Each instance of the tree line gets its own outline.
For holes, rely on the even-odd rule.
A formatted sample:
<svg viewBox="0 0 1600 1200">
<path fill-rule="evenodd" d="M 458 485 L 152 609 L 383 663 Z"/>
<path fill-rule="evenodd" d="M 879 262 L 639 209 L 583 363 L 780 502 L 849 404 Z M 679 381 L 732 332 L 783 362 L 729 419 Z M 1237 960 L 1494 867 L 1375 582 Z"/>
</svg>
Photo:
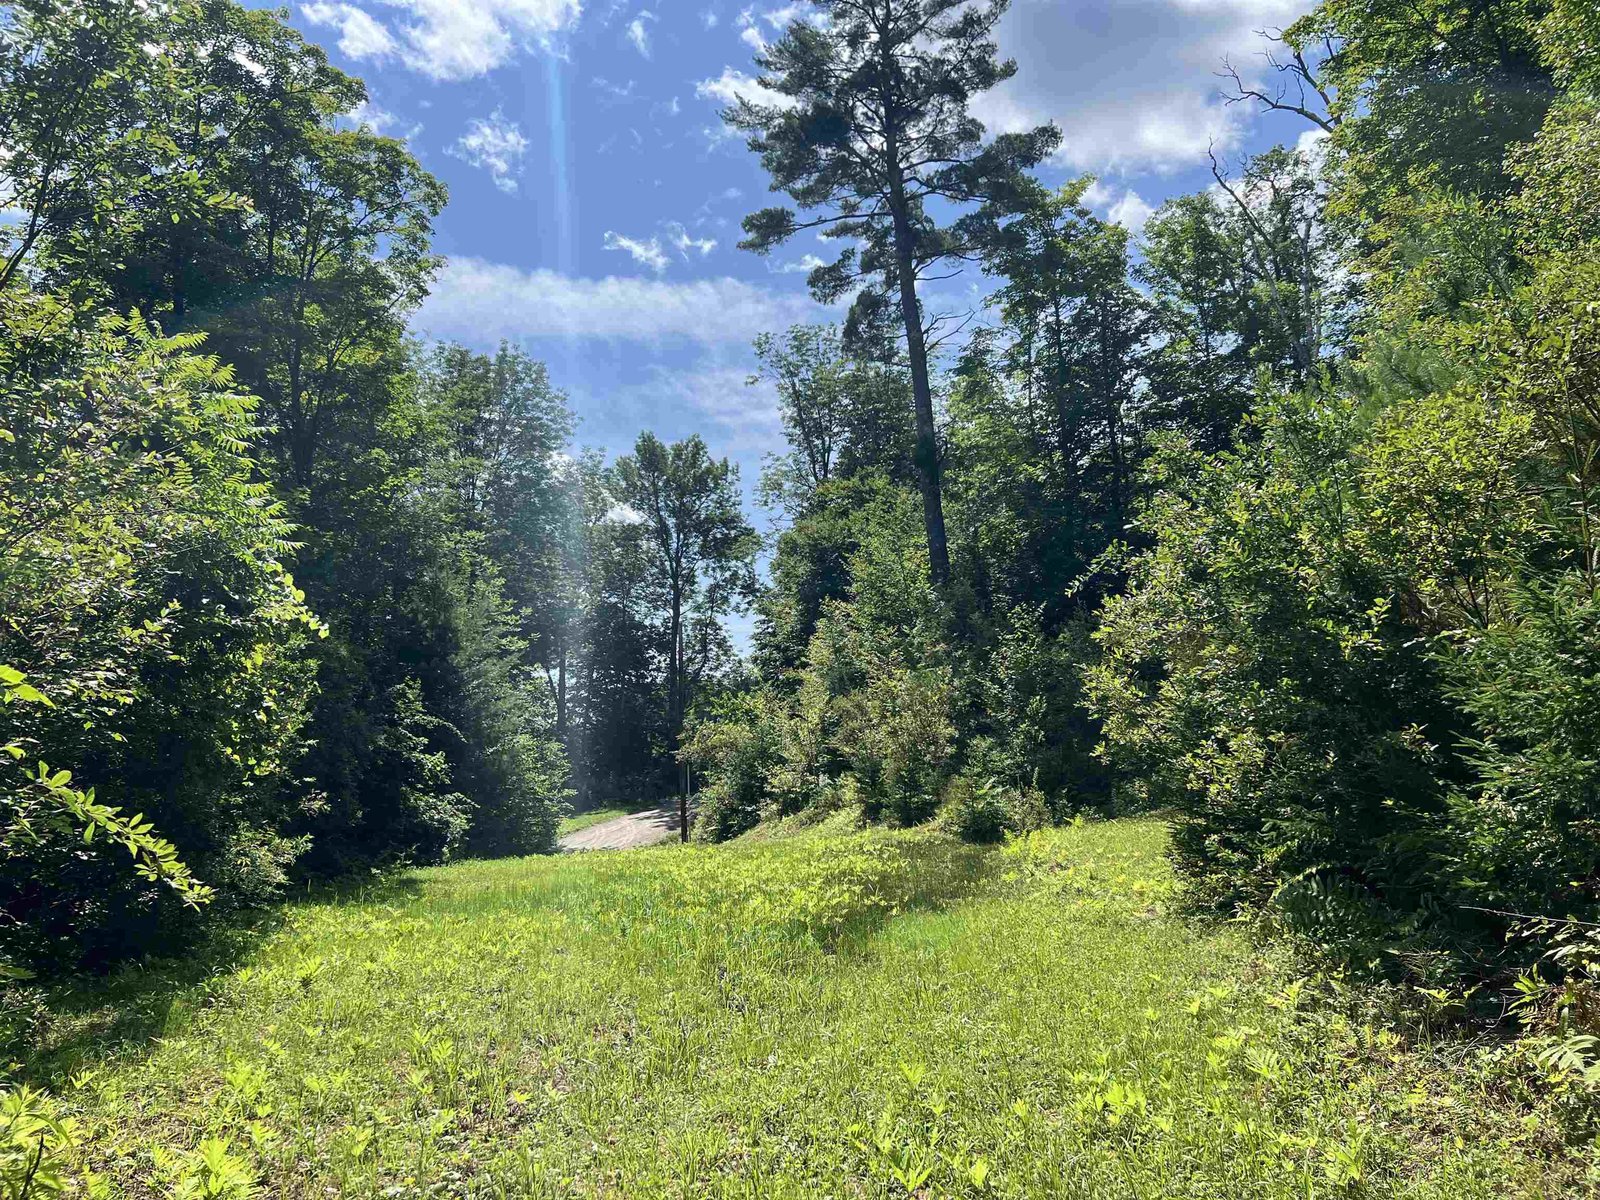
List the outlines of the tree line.
<svg viewBox="0 0 1600 1200">
<path fill-rule="evenodd" d="M 824 0 L 757 59 L 764 96 L 727 112 L 792 205 L 750 215 L 746 246 L 766 253 L 804 229 L 839 238 L 843 252 L 809 276 L 820 300 L 855 295 L 843 329 L 799 328 L 760 343 L 763 368 L 779 393 L 790 447 L 769 464 L 762 491 L 786 516 L 759 611 L 754 683 L 706 706 L 685 745 L 706 776 L 701 833 L 729 837 L 761 820 L 853 809 L 906 824 L 936 817 L 963 835 L 989 839 L 1082 812 L 1169 811 L 1175 859 L 1198 907 L 1270 911 L 1295 929 L 1424 978 L 1461 954 L 1495 964 L 1516 916 L 1592 915 L 1600 894 L 1600 733 L 1590 681 L 1598 675 L 1596 293 L 1600 278 L 1596 9 L 1576 0 L 1328 0 L 1268 42 L 1264 84 L 1225 68 L 1231 99 L 1304 122 L 1295 142 L 1232 164 L 1213 157 L 1213 186 L 1165 203 L 1136 238 L 1087 210 L 1088 178 L 1051 190 L 1035 170 L 1058 144 L 1054 128 L 987 138 L 971 99 L 1011 75 L 991 36 L 1005 5 L 929 0 Z M 983 318 L 965 330 L 939 309 L 932 279 L 964 266 L 993 283 Z"/>
<path fill-rule="evenodd" d="M 1303 119 L 1308 136 L 1238 163 L 1213 161 L 1213 186 L 1164 204 L 1137 236 L 1091 213 L 1087 177 L 1053 189 L 1038 178 L 1061 135 L 1052 126 L 990 138 L 970 103 L 1014 72 L 993 43 L 1004 0 L 823 0 L 757 57 L 764 97 L 726 114 L 791 203 L 748 216 L 745 247 L 766 254 L 806 230 L 841 248 L 808 279 L 819 300 L 851 302 L 844 323 L 771 332 L 755 348 L 788 434 L 758 490 L 782 521 L 762 586 L 733 468 L 695 438 L 670 446 L 647 434 L 615 462 L 575 447 L 573 413 L 541 365 L 519 352 L 416 344 L 405 325 L 438 266 L 429 237 L 446 195 L 401 145 L 350 118 L 365 92 L 274 15 L 220 0 L 7 5 L 0 110 L 14 232 L 0 270 L 0 769 L 5 772 L 0 944 L 8 970 L 100 961 L 167 945 L 196 927 L 192 912 L 255 905 L 296 881 L 451 855 L 548 851 L 564 805 L 670 793 L 684 764 L 701 780 L 699 836 L 721 840 L 769 819 L 848 813 L 989 840 L 1082 813 L 1165 809 L 1191 903 L 1225 912 L 1268 909 L 1296 929 L 1425 976 L 1464 954 L 1494 961 L 1510 914 L 1587 914 L 1599 879 L 1595 475 L 1600 96 L 1593 6 L 1574 0 L 1327 0 L 1276 38 L 1264 85 L 1232 74 L 1233 99 Z M 938 309 L 939 279 L 964 269 L 992 285 L 979 319 Z M 721 618 L 753 600 L 758 624 L 748 664 L 733 652 Z"/>
<path fill-rule="evenodd" d="M 698 689 L 732 670 L 734 657 L 717 617 L 750 593 L 755 537 L 740 513 L 736 472 L 695 438 L 670 446 L 647 434 L 615 462 L 573 446 L 574 415 L 542 365 L 510 346 L 491 354 L 415 342 L 405 325 L 440 265 L 429 238 L 447 195 L 401 144 L 353 118 L 366 92 L 274 14 L 222 0 L 29 0 L 4 6 L 0 42 L 0 131 L 10 232 L 0 276 L 0 963 L 13 972 L 96 963 L 180 944 L 203 906 L 219 913 L 262 902 L 294 882 L 447 857 L 548 851 L 567 805 L 662 794 L 673 786 L 675 734 Z"/>
</svg>

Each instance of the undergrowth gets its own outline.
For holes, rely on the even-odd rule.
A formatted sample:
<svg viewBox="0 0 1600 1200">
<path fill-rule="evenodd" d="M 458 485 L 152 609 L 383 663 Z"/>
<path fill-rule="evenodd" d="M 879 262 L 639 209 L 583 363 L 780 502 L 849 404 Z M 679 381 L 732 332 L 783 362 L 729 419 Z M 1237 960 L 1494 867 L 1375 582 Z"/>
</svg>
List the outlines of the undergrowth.
<svg viewBox="0 0 1600 1200">
<path fill-rule="evenodd" d="M 301 902 L 236 963 L 165 998 L 156 1039 L 109 1038 L 131 981 L 49 1001 L 12 1073 L 54 1094 L 12 1092 L 45 1132 L 62 1188 L 111 1196 L 316 1197 L 754 1196 L 921 1197 L 1557 1197 L 1585 1189 L 1584 1159 L 1536 1102 L 1520 1102 L 1475 1065 L 1473 1047 L 1412 1037 L 1317 997 L 1326 985 L 1289 979 L 1235 926 L 1196 925 L 1169 912 L 1173 892 L 1160 823 L 1141 819 L 1046 830 L 985 850 L 930 832 L 840 833 L 832 827 L 762 842 L 464 864 L 420 871 L 364 897 Z"/>
</svg>

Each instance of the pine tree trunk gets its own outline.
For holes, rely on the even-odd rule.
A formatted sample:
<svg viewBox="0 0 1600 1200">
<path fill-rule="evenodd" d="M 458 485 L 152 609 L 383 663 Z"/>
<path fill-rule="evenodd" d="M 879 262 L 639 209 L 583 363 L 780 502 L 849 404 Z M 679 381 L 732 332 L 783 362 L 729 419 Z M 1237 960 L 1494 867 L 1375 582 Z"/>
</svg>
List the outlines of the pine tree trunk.
<svg viewBox="0 0 1600 1200">
<path fill-rule="evenodd" d="M 912 229 L 905 213 L 902 189 L 897 182 L 894 188 L 898 202 L 893 204 L 894 232 L 901 313 L 905 329 L 912 377 L 916 428 L 915 458 L 922 498 L 929 555 L 930 580 L 942 590 L 950 580 L 950 565 L 942 501 L 939 456 L 926 348 L 915 284 Z"/>
</svg>

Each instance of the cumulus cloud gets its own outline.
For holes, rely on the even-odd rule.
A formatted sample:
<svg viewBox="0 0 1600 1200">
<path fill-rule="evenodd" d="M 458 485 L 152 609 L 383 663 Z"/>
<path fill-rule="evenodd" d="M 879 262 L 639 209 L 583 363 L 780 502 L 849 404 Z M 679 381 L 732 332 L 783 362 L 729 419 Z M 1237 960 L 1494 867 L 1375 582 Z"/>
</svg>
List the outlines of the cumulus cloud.
<svg viewBox="0 0 1600 1200">
<path fill-rule="evenodd" d="M 473 119 L 466 132 L 449 148 L 448 153 L 490 173 L 497 188 L 508 193 L 516 192 L 528 141 L 516 123 L 506 118 L 501 110 L 497 109 L 486 119 Z"/>
<path fill-rule="evenodd" d="M 1309 0 L 1091 0 L 1067 5 L 1055 0 L 1016 0 L 996 31 L 1002 53 L 1018 60 L 1017 76 L 975 100 L 975 113 L 994 131 L 1020 130 L 1053 119 L 1064 133 L 1058 164 L 1072 170 L 1163 171 L 1203 162 L 1209 145 L 1224 151 L 1238 145 L 1245 110 L 1227 107 L 1218 94 L 1215 74 L 1226 57 L 1248 74 L 1260 46 L 1259 29 L 1287 24 L 1310 7 Z"/>
<path fill-rule="evenodd" d="M 803 0 L 798 0 L 763 13 L 762 18 L 776 30 L 783 30 L 800 17 L 811 17 L 815 19 L 811 9 L 811 5 Z"/>
<path fill-rule="evenodd" d="M 1141 234 L 1147 221 L 1156 209 L 1147 202 L 1136 192 L 1130 189 L 1119 199 L 1110 206 L 1107 216 L 1111 222 L 1121 225 L 1136 237 Z"/>
<path fill-rule="evenodd" d="M 354 59 L 382 59 L 394 54 L 397 49 L 397 43 L 386 27 L 365 11 L 348 3 L 317 0 L 301 6 L 301 12 L 312 25 L 336 27 L 339 31 L 338 47 L 343 54 Z"/>
<path fill-rule="evenodd" d="M 455 258 L 448 263 L 412 324 L 423 334 L 491 348 L 503 339 L 580 338 L 619 341 L 683 340 L 699 344 L 744 347 L 760 332 L 823 318 L 826 311 L 803 295 L 781 293 L 727 277 L 678 282 L 636 277 L 576 278 L 545 269 L 527 270 L 474 258 Z"/>
<path fill-rule="evenodd" d="M 740 32 L 740 40 L 757 53 L 763 53 L 767 48 L 767 43 L 761 32 L 753 7 L 747 7 L 740 12 L 737 22 Z"/>
<path fill-rule="evenodd" d="M 731 67 L 725 67 L 720 76 L 698 82 L 695 89 L 698 97 L 715 101 L 725 106 L 731 106 L 742 98 L 756 104 L 784 107 L 791 106 L 793 102 L 790 98 L 761 84 L 757 79 Z"/>
<path fill-rule="evenodd" d="M 394 125 L 396 119 L 393 114 L 373 104 L 368 100 L 363 100 L 342 117 L 356 128 L 365 127 L 375 133 L 382 134 L 384 130 Z"/>
<path fill-rule="evenodd" d="M 806 254 L 800 259 L 771 264 L 769 268 L 780 274 L 807 274 L 819 267 L 827 265 L 827 261 L 815 254 Z"/>
<path fill-rule="evenodd" d="M 632 506 L 624 502 L 614 502 L 602 517 L 605 522 L 616 524 L 634 525 L 645 523 L 646 517 Z"/>
<path fill-rule="evenodd" d="M 581 13 L 581 0 L 387 0 L 402 11 L 399 55 L 410 68 L 438 80 L 459 80 L 481 76 L 507 63 L 520 49 L 548 45 L 575 25 Z"/>
<path fill-rule="evenodd" d="M 1320 172 L 1326 166 L 1329 132 L 1320 128 L 1313 128 L 1301 132 L 1296 141 L 1296 150 L 1305 156 L 1314 171 Z"/>
</svg>

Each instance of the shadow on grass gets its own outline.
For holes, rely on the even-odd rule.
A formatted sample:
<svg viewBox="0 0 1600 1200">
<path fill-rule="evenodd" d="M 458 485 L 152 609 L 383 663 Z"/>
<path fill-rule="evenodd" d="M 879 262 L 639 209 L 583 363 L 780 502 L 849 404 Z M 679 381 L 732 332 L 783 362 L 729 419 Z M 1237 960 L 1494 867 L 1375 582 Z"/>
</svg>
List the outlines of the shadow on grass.
<svg viewBox="0 0 1600 1200">
<path fill-rule="evenodd" d="M 939 912 L 983 892 L 995 876 L 998 863 L 995 847 L 941 839 L 904 847 L 912 863 L 913 887 L 889 909 L 875 907 L 849 915 L 835 927 L 813 933 L 827 952 L 839 954 L 870 953 L 870 941 L 891 919 L 911 913 Z"/>
<path fill-rule="evenodd" d="M 300 891 L 274 905 L 213 920 L 179 954 L 126 962 L 108 973 L 75 975 L 9 991 L 0 1019 L 0 1035 L 7 1043 L 9 1081 L 58 1090 L 73 1074 L 109 1058 L 148 1052 L 154 1040 L 171 1031 L 183 1018 L 216 1002 L 218 982 L 248 962 L 262 943 L 283 927 L 290 912 L 305 904 L 363 905 L 408 902 L 421 894 L 420 884 L 406 872 L 320 884 Z"/>
</svg>

